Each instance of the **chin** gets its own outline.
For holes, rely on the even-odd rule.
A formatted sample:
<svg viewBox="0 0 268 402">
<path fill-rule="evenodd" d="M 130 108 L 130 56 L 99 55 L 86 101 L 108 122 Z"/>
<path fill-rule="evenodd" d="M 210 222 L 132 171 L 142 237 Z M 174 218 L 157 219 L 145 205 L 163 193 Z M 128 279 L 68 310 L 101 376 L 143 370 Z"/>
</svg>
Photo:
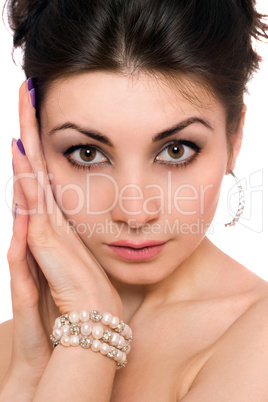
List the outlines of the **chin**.
<svg viewBox="0 0 268 402">
<path fill-rule="evenodd" d="M 170 269 L 169 268 L 169 272 L 163 272 L 163 264 L 158 268 L 156 263 L 147 265 L 143 262 L 144 263 L 136 264 L 138 263 L 128 265 L 124 264 L 124 267 L 120 269 L 118 265 L 113 271 L 111 265 L 108 270 L 104 269 L 109 278 L 113 279 L 121 283 L 128 285 L 152 285 L 160 282 L 169 277 L 174 270 Z"/>
</svg>

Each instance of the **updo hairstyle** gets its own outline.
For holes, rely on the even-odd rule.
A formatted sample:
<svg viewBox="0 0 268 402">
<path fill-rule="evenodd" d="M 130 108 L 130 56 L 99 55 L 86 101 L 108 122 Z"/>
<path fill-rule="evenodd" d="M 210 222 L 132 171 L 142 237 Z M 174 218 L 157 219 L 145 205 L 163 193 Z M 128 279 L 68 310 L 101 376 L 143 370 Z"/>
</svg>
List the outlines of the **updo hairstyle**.
<svg viewBox="0 0 268 402">
<path fill-rule="evenodd" d="M 209 90 L 222 103 L 226 110 L 228 139 L 234 132 L 239 123 L 243 104 L 243 96 L 248 81 L 259 66 L 260 58 L 253 48 L 252 39 L 267 38 L 267 27 L 262 16 L 255 10 L 255 0 L 8 0 L 7 5 L 10 26 L 14 34 L 14 48 L 22 47 L 23 51 L 23 68 L 27 77 L 33 77 L 37 95 L 37 110 L 51 84 L 59 78 L 92 71 L 104 71 L 128 74 L 143 72 L 168 78 L 179 85 L 187 78 Z"/>
</svg>

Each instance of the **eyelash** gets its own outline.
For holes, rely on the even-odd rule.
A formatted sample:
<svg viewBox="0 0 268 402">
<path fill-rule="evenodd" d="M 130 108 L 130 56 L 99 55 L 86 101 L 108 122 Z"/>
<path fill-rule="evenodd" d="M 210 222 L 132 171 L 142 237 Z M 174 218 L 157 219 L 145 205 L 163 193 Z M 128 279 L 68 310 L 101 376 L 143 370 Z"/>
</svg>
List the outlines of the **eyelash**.
<svg viewBox="0 0 268 402">
<path fill-rule="evenodd" d="M 201 148 L 193 142 L 181 139 L 182 140 L 175 140 L 165 145 L 155 158 L 154 161 L 156 163 L 168 166 L 170 168 L 184 168 L 194 161 L 201 152 Z M 172 162 L 156 161 L 157 156 L 159 155 L 169 147 L 171 146 L 175 146 L 178 145 L 184 145 L 189 147 L 195 151 L 194 155 L 191 156 L 187 159 L 181 162 Z M 79 149 L 92 148 L 96 150 L 101 153 L 109 160 L 103 152 L 98 147 L 89 145 L 82 144 L 78 144 L 71 147 L 66 151 L 63 154 L 67 160 L 70 164 L 78 169 L 88 170 L 98 166 L 107 164 L 107 162 L 101 162 L 88 164 L 84 164 L 77 162 L 69 156 L 74 152 Z"/>
</svg>

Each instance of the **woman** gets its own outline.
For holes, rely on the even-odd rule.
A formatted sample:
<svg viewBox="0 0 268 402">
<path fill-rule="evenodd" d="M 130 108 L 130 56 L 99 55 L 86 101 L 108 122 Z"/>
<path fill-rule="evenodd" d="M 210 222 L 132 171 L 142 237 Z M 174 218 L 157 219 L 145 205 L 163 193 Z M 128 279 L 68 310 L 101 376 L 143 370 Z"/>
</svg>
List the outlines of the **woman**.
<svg viewBox="0 0 268 402">
<path fill-rule="evenodd" d="M 214 246 L 206 237 L 206 232 L 214 216 L 224 175 L 232 174 L 241 145 L 246 109 L 242 101 L 247 82 L 260 59 L 251 46 L 251 37 L 267 36 L 265 26 L 250 0 L 216 2 L 184 1 L 53 1 L 47 2 L 10 1 L 11 26 L 14 30 L 14 46 L 23 46 L 25 52 L 24 65 L 27 80 L 20 89 L 20 112 L 21 138 L 12 144 L 14 167 L 14 221 L 13 236 L 8 256 L 10 268 L 14 323 L 2 325 L 1 400 L 40 401 L 44 400 L 115 401 L 265 401 L 267 397 L 267 284 Z M 234 219 L 238 219 L 244 206 L 240 196 L 240 209 Z M 119 318 L 130 325 L 120 329 Z M 48 339 L 51 332 L 54 349 Z"/>
</svg>

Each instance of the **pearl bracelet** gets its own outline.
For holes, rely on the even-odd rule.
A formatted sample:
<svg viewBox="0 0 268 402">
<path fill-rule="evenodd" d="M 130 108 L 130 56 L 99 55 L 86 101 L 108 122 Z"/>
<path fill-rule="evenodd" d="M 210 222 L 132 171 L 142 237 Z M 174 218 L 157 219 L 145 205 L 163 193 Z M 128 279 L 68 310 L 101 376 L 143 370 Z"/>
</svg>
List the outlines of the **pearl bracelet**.
<svg viewBox="0 0 268 402">
<path fill-rule="evenodd" d="M 90 349 L 96 352 L 100 351 L 104 355 L 116 361 L 117 368 L 125 367 L 127 363 L 126 356 L 130 350 L 130 342 L 133 340 L 132 331 L 129 326 L 118 318 L 107 312 L 102 314 L 97 310 L 93 310 L 90 314 L 87 310 L 83 310 L 79 313 L 74 311 L 56 318 L 53 328 L 53 332 L 50 338 L 52 340 L 54 348 L 55 347 L 60 344 L 66 347 L 71 346 L 80 346 L 86 349 Z M 98 325 L 92 324 L 88 321 L 90 320 Z M 107 330 L 101 324 L 109 327 Z"/>
</svg>

